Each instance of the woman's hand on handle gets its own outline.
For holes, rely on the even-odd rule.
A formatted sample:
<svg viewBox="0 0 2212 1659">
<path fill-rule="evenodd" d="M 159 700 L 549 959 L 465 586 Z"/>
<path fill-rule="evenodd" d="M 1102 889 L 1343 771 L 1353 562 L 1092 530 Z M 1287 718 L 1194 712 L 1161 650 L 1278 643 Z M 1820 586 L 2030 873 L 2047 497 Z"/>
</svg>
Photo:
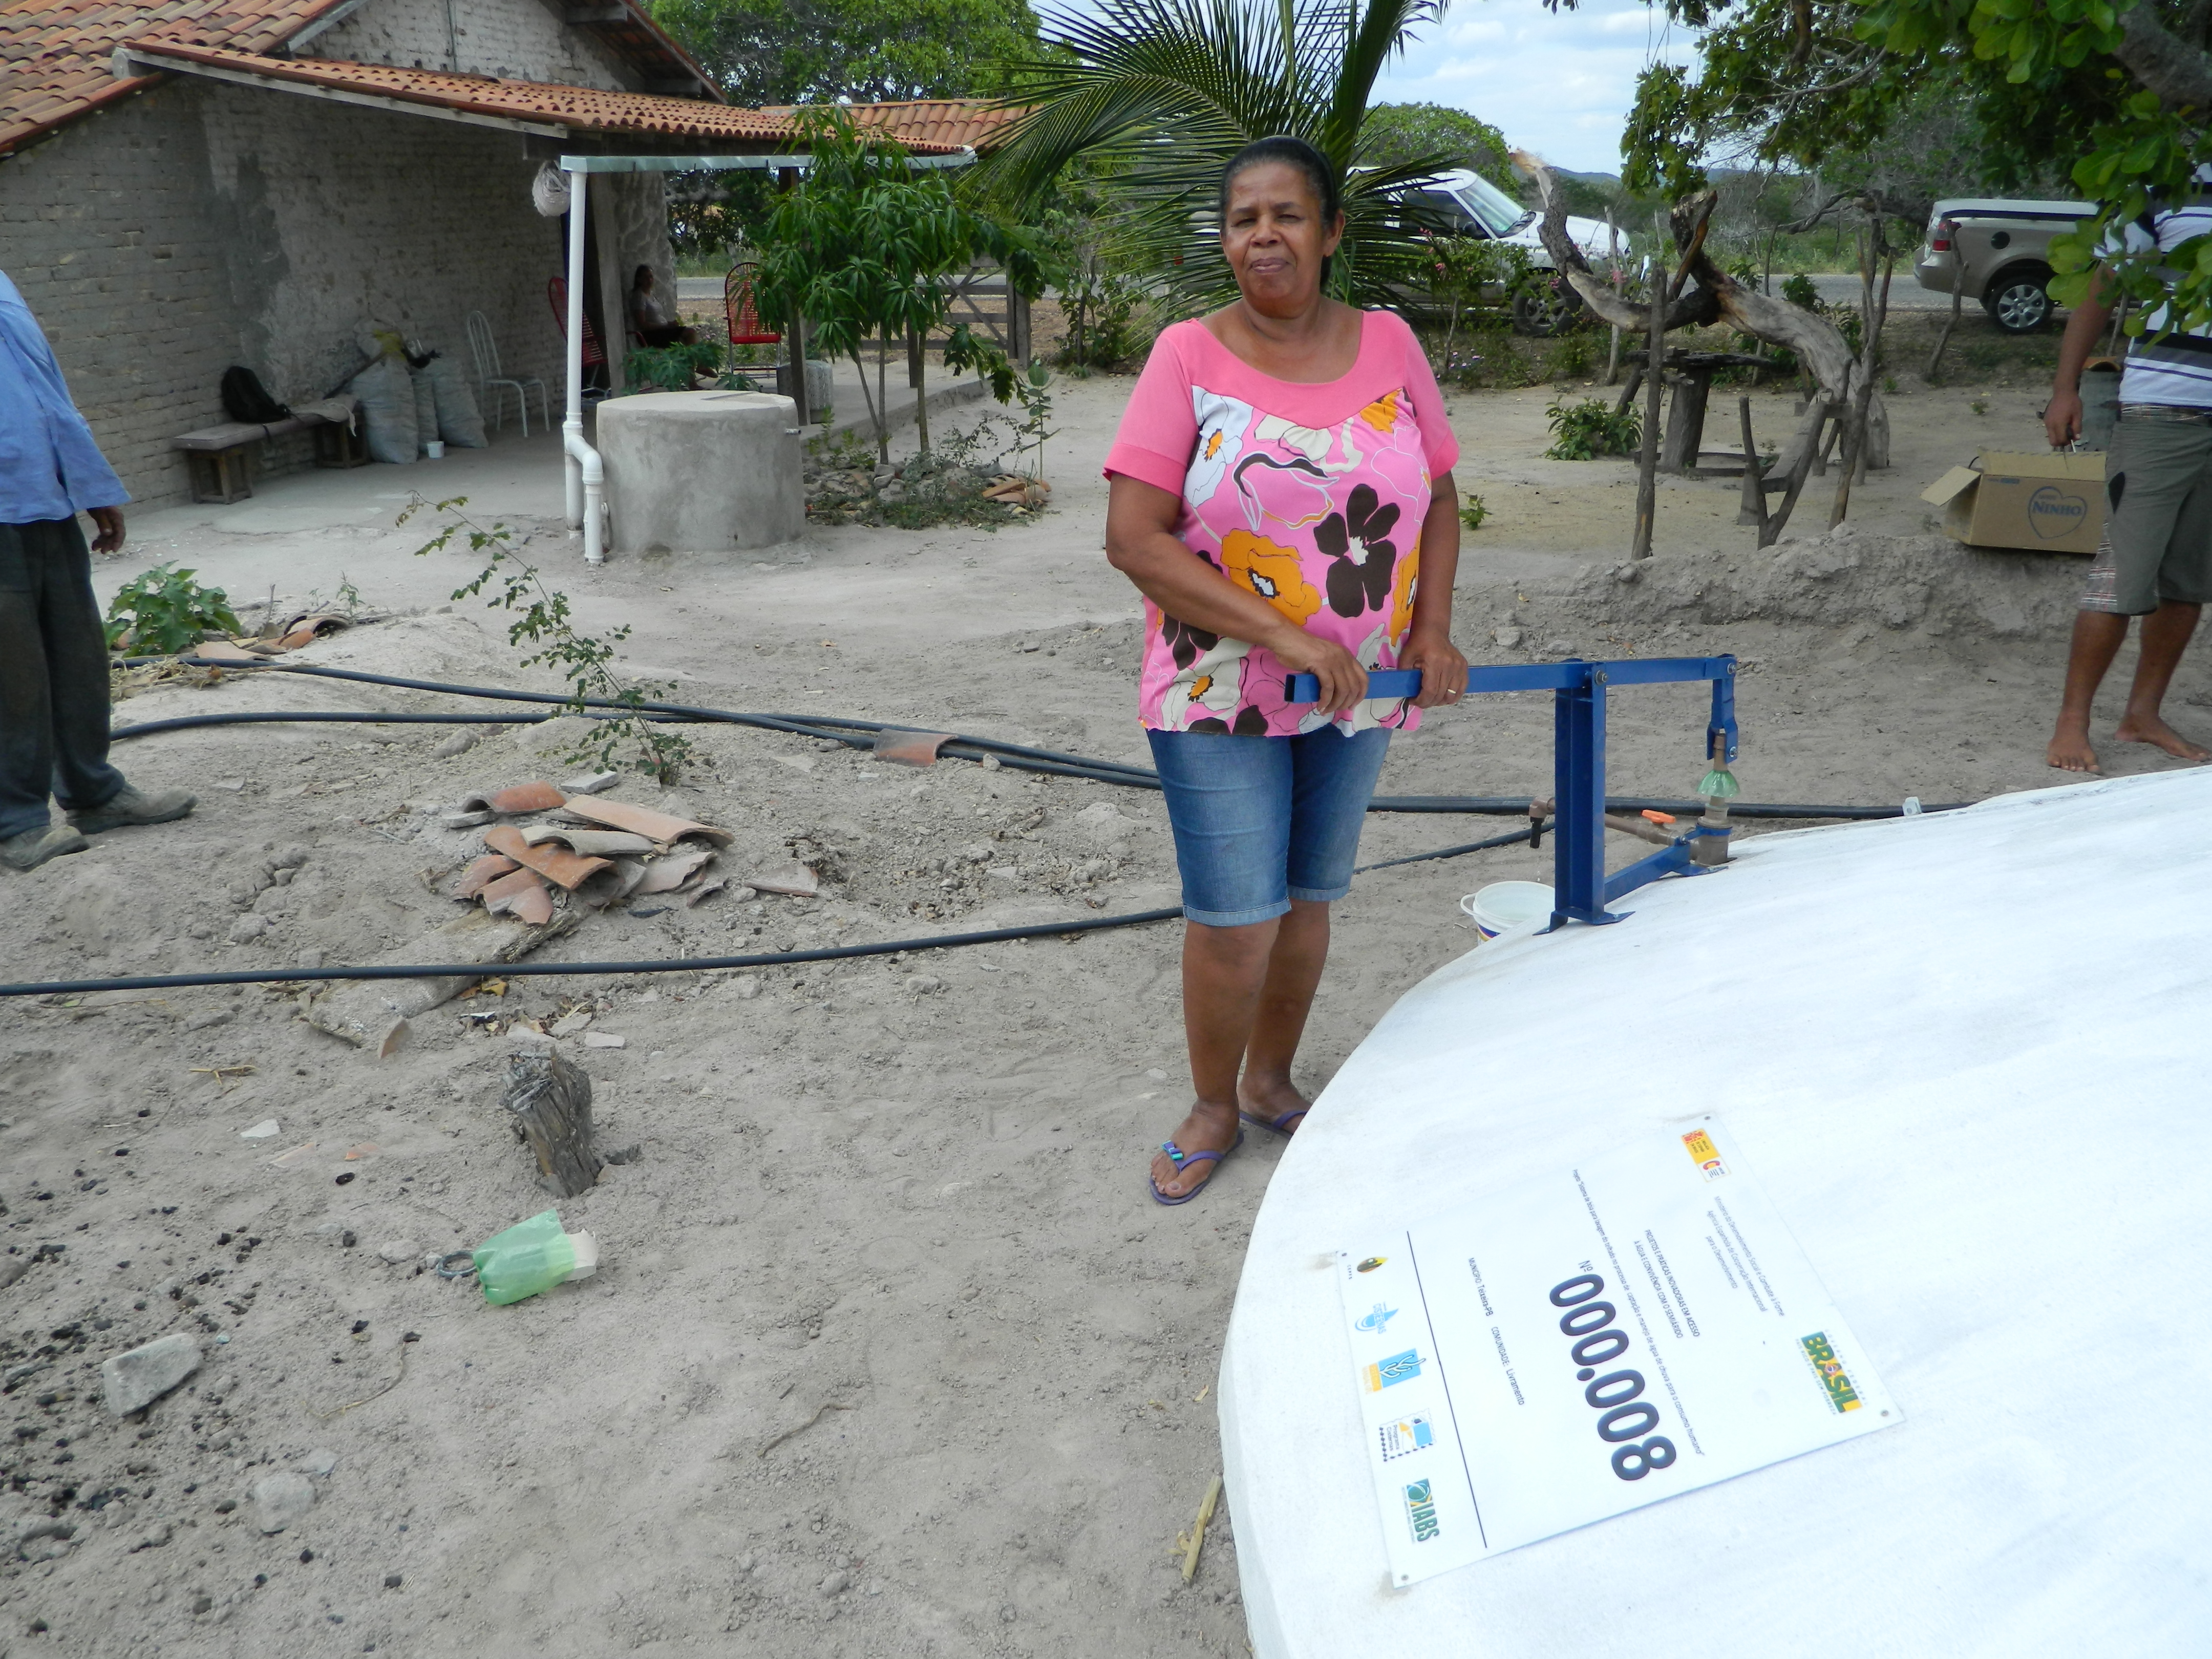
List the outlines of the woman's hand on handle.
<svg viewBox="0 0 2212 1659">
<path fill-rule="evenodd" d="M 1332 641 L 1297 630 L 1268 642 L 1271 650 L 1291 673 L 1308 672 L 1315 674 L 1320 681 L 1320 696 L 1314 706 L 1318 712 L 1330 716 L 1352 708 L 1367 697 L 1367 671 L 1351 653 Z"/>
<path fill-rule="evenodd" d="M 1414 702 L 1416 707 L 1424 709 L 1455 705 L 1462 700 L 1468 682 L 1468 661 L 1446 635 L 1425 631 L 1417 627 L 1409 635 L 1406 645 L 1399 654 L 1399 667 L 1419 670 L 1422 675 L 1421 691 Z"/>
</svg>

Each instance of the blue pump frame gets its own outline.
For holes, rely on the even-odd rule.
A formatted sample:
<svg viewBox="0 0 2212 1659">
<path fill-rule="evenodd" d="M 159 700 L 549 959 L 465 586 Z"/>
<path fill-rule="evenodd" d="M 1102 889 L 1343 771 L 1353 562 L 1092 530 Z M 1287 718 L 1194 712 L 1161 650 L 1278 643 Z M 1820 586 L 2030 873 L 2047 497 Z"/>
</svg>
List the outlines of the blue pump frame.
<svg viewBox="0 0 2212 1659">
<path fill-rule="evenodd" d="M 1667 876 L 1708 874 L 1710 867 L 1695 862 L 1692 846 L 1700 837 L 1728 836 L 1729 831 L 1696 825 L 1668 847 L 1608 876 L 1603 868 L 1607 693 L 1618 686 L 1706 681 L 1711 684 L 1711 710 L 1704 743 L 1706 762 L 1732 763 L 1739 752 L 1734 691 L 1738 664 L 1733 655 L 1594 661 L 1572 658 L 1558 663 L 1470 667 L 1468 689 L 1472 695 L 1550 689 L 1555 698 L 1554 906 L 1550 929 L 1571 921 L 1601 926 L 1624 919 L 1606 907 L 1635 889 Z M 1376 698 L 1407 698 L 1419 692 L 1419 670 L 1370 671 L 1369 692 Z M 1289 703 L 1311 703 L 1319 698 L 1318 678 L 1304 673 L 1289 676 L 1285 690 Z"/>
</svg>

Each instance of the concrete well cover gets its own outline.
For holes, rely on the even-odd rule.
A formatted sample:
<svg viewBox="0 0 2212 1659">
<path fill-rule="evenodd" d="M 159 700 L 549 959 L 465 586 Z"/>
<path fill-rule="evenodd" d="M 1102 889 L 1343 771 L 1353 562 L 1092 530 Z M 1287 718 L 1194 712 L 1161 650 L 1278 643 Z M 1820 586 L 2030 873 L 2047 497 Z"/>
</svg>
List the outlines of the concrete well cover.
<svg viewBox="0 0 2212 1659">
<path fill-rule="evenodd" d="M 799 429 L 793 400 L 770 393 L 717 391 L 647 393 L 607 399 L 598 407 L 596 441 L 605 466 L 614 551 L 629 554 L 677 554 L 757 549 L 793 540 L 805 527 L 805 500 Z"/>
</svg>

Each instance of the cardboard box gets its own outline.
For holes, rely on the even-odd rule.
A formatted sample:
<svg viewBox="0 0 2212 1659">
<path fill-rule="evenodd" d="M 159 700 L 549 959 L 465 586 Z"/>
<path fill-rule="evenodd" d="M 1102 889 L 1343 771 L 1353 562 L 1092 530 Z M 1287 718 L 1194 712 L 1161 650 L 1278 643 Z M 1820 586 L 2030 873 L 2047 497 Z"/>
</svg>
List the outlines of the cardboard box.
<svg viewBox="0 0 2212 1659">
<path fill-rule="evenodd" d="M 2106 507 L 2104 453 L 2048 452 L 2042 453 L 1983 453 L 1971 466 L 1954 467 L 1923 493 L 1922 500 L 1946 509 L 1945 531 L 1955 539 L 1974 546 L 2093 555 L 2102 536 Z"/>
</svg>

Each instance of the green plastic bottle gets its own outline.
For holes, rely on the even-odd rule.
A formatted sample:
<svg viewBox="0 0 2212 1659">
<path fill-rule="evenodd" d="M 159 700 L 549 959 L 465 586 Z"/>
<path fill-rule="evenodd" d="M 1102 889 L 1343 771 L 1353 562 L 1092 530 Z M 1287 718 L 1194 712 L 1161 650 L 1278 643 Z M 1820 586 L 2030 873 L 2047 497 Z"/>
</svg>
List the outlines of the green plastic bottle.
<svg viewBox="0 0 2212 1659">
<path fill-rule="evenodd" d="M 597 1266 L 597 1248 L 589 1232 L 565 1233 L 556 1212 L 549 1209 L 497 1234 L 471 1252 L 487 1304 L 503 1306 L 543 1292 L 567 1280 L 591 1276 Z"/>
</svg>

